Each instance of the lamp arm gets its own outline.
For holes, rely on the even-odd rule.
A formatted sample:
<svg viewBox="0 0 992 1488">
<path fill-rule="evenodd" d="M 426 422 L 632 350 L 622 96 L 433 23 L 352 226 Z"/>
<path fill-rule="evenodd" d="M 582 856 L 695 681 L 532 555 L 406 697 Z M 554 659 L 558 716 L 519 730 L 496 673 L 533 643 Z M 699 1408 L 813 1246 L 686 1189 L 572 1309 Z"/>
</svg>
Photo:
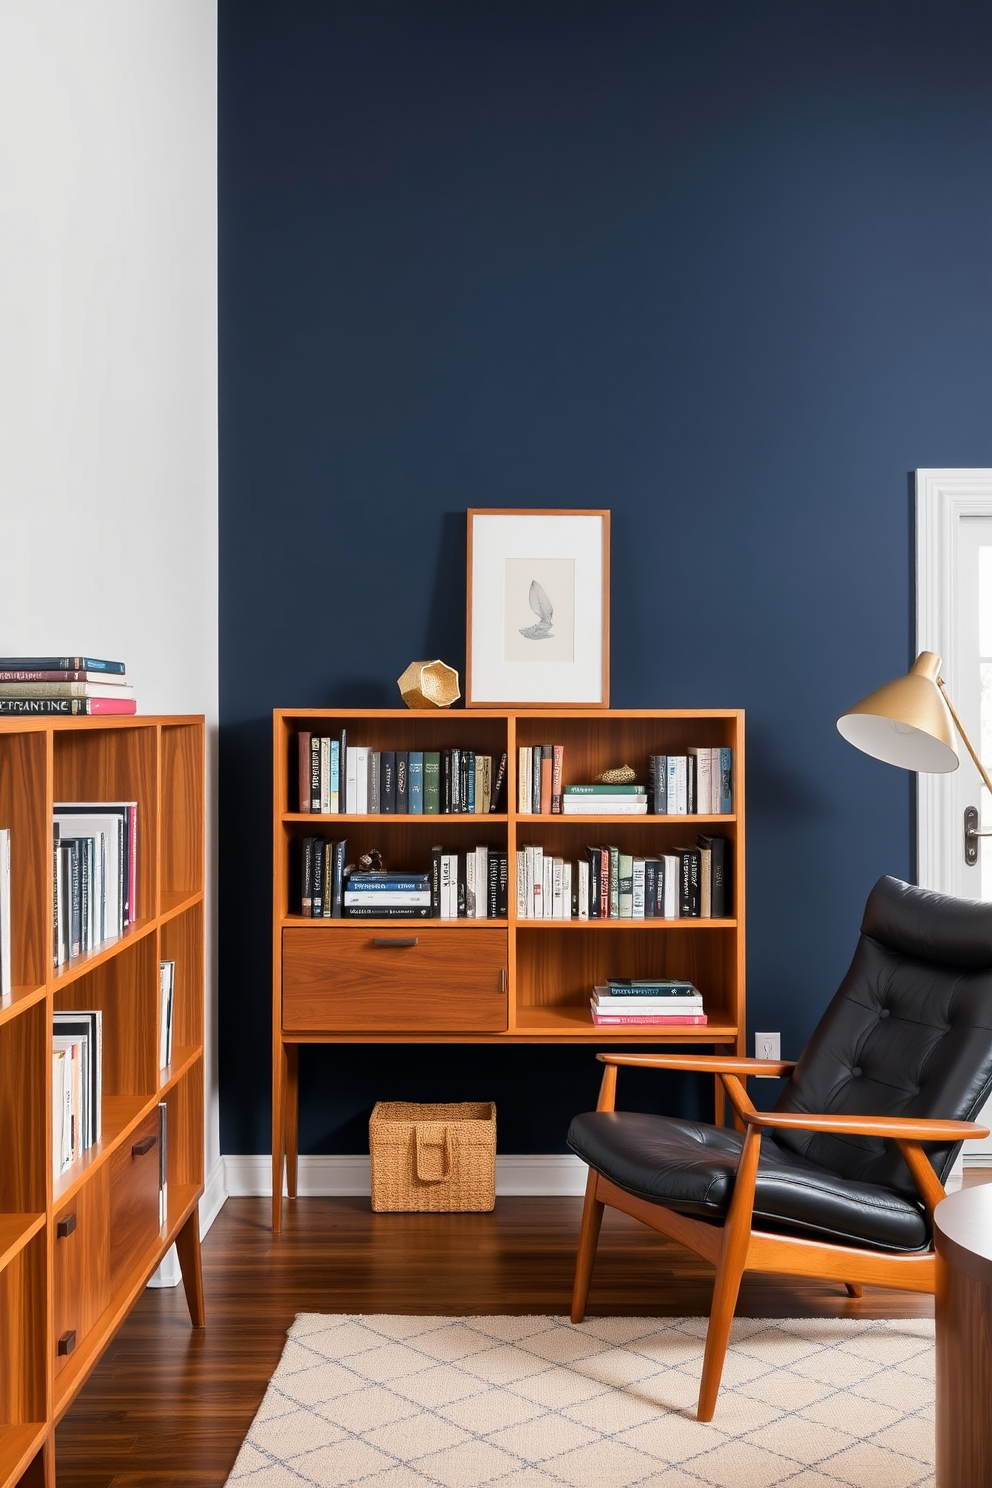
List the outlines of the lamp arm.
<svg viewBox="0 0 992 1488">
<path fill-rule="evenodd" d="M 937 682 L 958 732 L 986 787 L 992 794 L 992 780 L 977 754 L 948 693 L 943 678 L 938 675 Z"/>
</svg>

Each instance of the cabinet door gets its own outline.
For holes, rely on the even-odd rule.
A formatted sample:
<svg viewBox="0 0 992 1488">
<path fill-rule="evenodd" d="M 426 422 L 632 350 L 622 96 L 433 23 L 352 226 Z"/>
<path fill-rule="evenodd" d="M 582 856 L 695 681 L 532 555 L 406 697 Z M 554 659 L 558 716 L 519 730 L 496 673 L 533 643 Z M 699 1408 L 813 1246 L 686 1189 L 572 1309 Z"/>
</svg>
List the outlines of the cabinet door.
<svg viewBox="0 0 992 1488">
<path fill-rule="evenodd" d="M 69 1202 L 55 1212 L 54 1273 L 54 1334 L 56 1342 L 56 1373 L 62 1368 L 75 1348 L 79 1345 L 107 1304 L 109 1296 L 109 1259 L 107 1239 L 109 1174 L 106 1164 L 100 1166 Z"/>
<path fill-rule="evenodd" d="M 288 929 L 283 932 L 283 1027 L 290 1032 L 499 1032 L 507 1027 L 507 934 L 505 930 L 435 929 L 414 920 L 399 927 Z"/>
<path fill-rule="evenodd" d="M 160 1118 L 156 1107 L 113 1155 L 111 1162 L 110 1193 L 110 1262 L 112 1283 L 115 1288 L 123 1282 L 130 1267 L 147 1248 L 153 1244 L 160 1230 L 159 1210 L 160 1154 L 159 1138 Z"/>
</svg>

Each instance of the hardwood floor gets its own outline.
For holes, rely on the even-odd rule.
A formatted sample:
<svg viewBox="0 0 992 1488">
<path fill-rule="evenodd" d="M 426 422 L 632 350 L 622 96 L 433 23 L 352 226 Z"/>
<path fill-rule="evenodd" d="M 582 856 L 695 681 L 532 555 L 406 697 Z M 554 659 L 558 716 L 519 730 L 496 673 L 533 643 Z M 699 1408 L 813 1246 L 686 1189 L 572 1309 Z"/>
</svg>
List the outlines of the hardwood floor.
<svg viewBox="0 0 992 1488">
<path fill-rule="evenodd" d="M 373 1215 L 366 1199 L 305 1199 L 286 1204 L 283 1235 L 272 1237 L 268 1199 L 230 1199 L 202 1244 L 207 1327 L 197 1334 L 191 1330 L 182 1288 L 146 1291 L 57 1431 L 58 1488 L 217 1488 L 224 1483 L 281 1352 L 287 1327 L 299 1311 L 437 1313 L 568 1313 L 581 1199 L 500 1198 L 493 1214 Z M 588 1309 L 590 1314 L 706 1315 L 713 1273 L 694 1256 L 614 1211 L 606 1214 Z M 933 1313 L 932 1298 L 872 1289 L 854 1301 L 836 1284 L 745 1277 L 738 1312 L 754 1316 L 901 1317 Z"/>
</svg>

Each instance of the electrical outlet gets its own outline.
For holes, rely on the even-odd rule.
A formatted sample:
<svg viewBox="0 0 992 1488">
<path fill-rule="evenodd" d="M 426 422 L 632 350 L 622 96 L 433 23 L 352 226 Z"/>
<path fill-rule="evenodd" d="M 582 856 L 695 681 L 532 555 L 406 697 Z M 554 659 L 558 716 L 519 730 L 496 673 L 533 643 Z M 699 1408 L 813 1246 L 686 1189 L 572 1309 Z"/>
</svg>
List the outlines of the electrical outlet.
<svg viewBox="0 0 992 1488">
<path fill-rule="evenodd" d="M 755 1040 L 755 1057 L 759 1059 L 777 1060 L 781 1059 L 780 1044 L 780 1032 L 756 1032 L 754 1036 Z"/>
</svg>

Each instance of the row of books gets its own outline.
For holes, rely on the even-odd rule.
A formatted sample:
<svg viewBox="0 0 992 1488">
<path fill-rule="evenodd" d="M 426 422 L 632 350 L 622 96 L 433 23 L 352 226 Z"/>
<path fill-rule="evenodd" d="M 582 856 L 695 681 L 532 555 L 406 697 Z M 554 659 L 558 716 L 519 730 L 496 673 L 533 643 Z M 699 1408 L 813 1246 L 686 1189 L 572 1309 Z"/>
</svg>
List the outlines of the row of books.
<svg viewBox="0 0 992 1488">
<path fill-rule="evenodd" d="M 132 689 L 125 679 L 125 665 L 121 662 L 78 656 L 50 656 L 46 657 L 0 657 L 0 716 L 35 715 L 128 715 L 137 712 Z"/>
<path fill-rule="evenodd" d="M 605 985 L 596 985 L 590 1003 L 592 1021 L 596 1026 L 617 1027 L 627 1026 L 640 1027 L 700 1026 L 707 1024 L 707 1016 L 703 1010 L 703 998 L 698 989 L 689 980 L 655 979 L 630 980 L 609 978 Z"/>
<path fill-rule="evenodd" d="M 54 1012 L 52 1050 L 53 1069 L 52 1092 L 54 1173 L 57 1179 L 80 1154 L 100 1139 L 102 1114 L 102 1012 L 98 1010 L 73 1010 Z"/>
<path fill-rule="evenodd" d="M 507 857 L 506 850 L 483 843 L 468 851 L 449 852 L 440 844 L 433 847 L 430 870 L 360 871 L 346 864 L 347 843 L 314 836 L 303 839 L 301 846 L 301 914 L 307 918 L 505 918 L 507 914 Z"/>
<path fill-rule="evenodd" d="M 648 759 L 648 775 L 653 814 L 661 815 L 728 815 L 733 813 L 733 749 L 728 746 L 689 748 L 685 755 L 651 755 Z"/>
<path fill-rule="evenodd" d="M 118 935 L 137 918 L 137 804 L 133 802 L 90 802 L 86 803 L 55 803 L 53 821 L 54 854 L 53 871 L 53 954 L 56 967 Z"/>
<path fill-rule="evenodd" d="M 382 750 L 347 743 L 347 732 L 343 729 L 338 737 L 321 736 L 303 731 L 298 734 L 298 804 L 302 814 L 387 814 L 408 815 L 459 814 L 492 814 L 504 810 L 506 754 L 496 757 L 461 748 L 432 751 Z"/>
<path fill-rule="evenodd" d="M 54 1171 L 57 1179 L 85 1150 L 101 1139 L 102 1131 L 103 1012 L 97 1009 L 55 1011 L 53 1016 L 52 1056 L 53 1148 Z M 164 1066 L 171 1062 L 175 971 L 175 961 L 167 960 L 160 963 L 159 1064 Z"/>
<path fill-rule="evenodd" d="M 10 828 L 0 828 L 0 1003 L 10 998 L 13 988 L 11 942 L 11 889 Z"/>
<path fill-rule="evenodd" d="M 613 845 L 588 845 L 582 858 L 573 861 L 547 853 L 540 844 L 528 844 L 517 850 L 516 909 L 518 919 L 628 919 L 725 918 L 730 911 L 728 876 L 730 849 L 726 838 L 699 835 L 696 846 L 675 848 L 655 856 L 632 855 Z"/>
</svg>

